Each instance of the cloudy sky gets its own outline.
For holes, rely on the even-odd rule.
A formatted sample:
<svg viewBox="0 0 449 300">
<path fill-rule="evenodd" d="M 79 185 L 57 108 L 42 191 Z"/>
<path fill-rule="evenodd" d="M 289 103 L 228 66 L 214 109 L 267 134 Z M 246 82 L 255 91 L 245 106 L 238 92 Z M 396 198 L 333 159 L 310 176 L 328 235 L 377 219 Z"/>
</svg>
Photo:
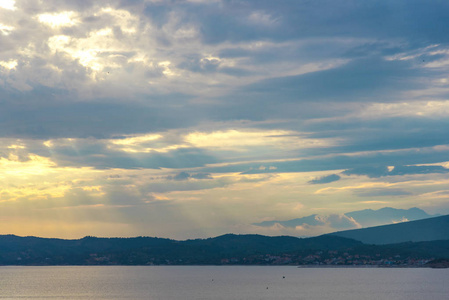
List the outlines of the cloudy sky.
<svg viewBox="0 0 449 300">
<path fill-rule="evenodd" d="M 214 236 L 230 232 L 306 236 L 334 230 L 342 213 L 364 209 L 420 207 L 430 213 L 449 214 L 449 22 L 447 1 L 257 0 L 110 0 L 88 1 L 58 0 L 0 0 L 0 234 L 34 235 L 48 237 L 79 238 L 86 235 L 109 236 L 155 236 L 181 239 Z M 291 228 L 254 226 L 257 222 L 305 217 L 312 214 L 329 215 L 327 225 Z"/>
</svg>

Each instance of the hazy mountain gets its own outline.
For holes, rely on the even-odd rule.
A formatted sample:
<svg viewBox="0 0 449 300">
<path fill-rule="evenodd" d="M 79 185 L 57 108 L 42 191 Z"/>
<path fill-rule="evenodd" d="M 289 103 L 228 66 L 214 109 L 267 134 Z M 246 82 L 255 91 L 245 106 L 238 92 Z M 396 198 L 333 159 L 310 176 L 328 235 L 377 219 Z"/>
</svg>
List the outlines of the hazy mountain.
<svg viewBox="0 0 449 300">
<path fill-rule="evenodd" d="M 402 222 L 407 221 L 417 220 L 434 217 L 438 215 L 430 215 L 421 209 L 415 207 L 406 210 L 404 209 L 397 209 L 389 207 L 387 207 L 377 210 L 369 209 L 344 213 L 339 220 L 346 219 L 345 226 L 342 226 L 342 222 L 334 222 L 335 219 L 330 216 L 324 216 L 315 214 L 305 217 L 282 221 L 278 220 L 259 222 L 261 223 L 253 223 L 253 225 L 265 227 L 269 227 L 274 225 L 279 224 L 285 227 L 290 227 L 292 228 L 305 225 L 312 226 L 319 226 L 328 225 L 337 230 L 339 229 L 350 228 L 351 224 L 353 229 L 359 225 L 363 227 L 368 227 Z"/>
<path fill-rule="evenodd" d="M 258 226 L 269 227 L 274 225 L 277 223 L 285 227 L 293 227 L 300 226 L 306 224 L 311 226 L 324 225 L 325 223 L 321 220 L 319 218 L 317 214 L 315 214 L 305 217 L 299 218 L 283 221 L 274 220 L 272 221 L 265 221 L 258 223 L 254 223 L 252 224 Z"/>
<path fill-rule="evenodd" d="M 388 225 L 379 226 L 367 228 L 343 231 L 332 233 L 327 235 L 344 237 L 360 241 L 365 244 L 378 244 L 376 245 L 409 242 L 433 241 L 440 240 L 449 240 L 449 215 L 442 216 L 419 220 Z"/>
<path fill-rule="evenodd" d="M 438 215 L 429 215 L 423 210 L 416 207 L 411 208 L 406 210 L 404 209 L 397 209 L 389 207 L 387 207 L 377 210 L 369 209 L 345 213 L 345 215 L 354 219 L 358 223 L 364 227 L 368 227 L 402 222 L 406 221 L 410 221 L 424 219 L 434 217 Z"/>
</svg>

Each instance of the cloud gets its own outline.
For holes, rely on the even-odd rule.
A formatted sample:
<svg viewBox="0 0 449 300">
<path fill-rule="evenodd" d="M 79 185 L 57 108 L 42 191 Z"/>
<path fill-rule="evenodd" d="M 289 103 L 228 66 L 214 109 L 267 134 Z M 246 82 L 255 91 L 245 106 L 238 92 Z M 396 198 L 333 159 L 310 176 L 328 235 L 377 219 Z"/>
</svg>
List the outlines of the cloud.
<svg viewBox="0 0 449 300">
<path fill-rule="evenodd" d="M 332 175 L 329 175 L 317 178 L 314 179 L 309 181 L 310 184 L 324 184 L 329 183 L 340 180 L 341 177 L 339 175 L 335 174 L 330 174 Z"/>
<path fill-rule="evenodd" d="M 173 177 L 173 180 L 186 180 L 190 178 L 190 174 L 189 174 L 185 172 L 181 172 L 179 173 Z"/>
<path fill-rule="evenodd" d="M 389 170 L 387 166 L 368 166 L 364 167 L 361 167 L 349 169 L 342 172 L 343 174 L 348 175 L 365 175 L 371 178 L 375 178 L 379 177 L 386 176 L 389 174 Z"/>
<path fill-rule="evenodd" d="M 410 192 L 402 189 L 388 188 L 374 188 L 370 189 L 369 188 L 365 189 L 358 189 L 353 192 L 358 196 L 363 197 L 388 197 L 395 196 L 393 197 L 400 196 L 409 196 L 414 194 Z"/>
<path fill-rule="evenodd" d="M 394 2 L 325 0 L 318 3 L 311 1 L 177 1 L 111 0 L 89 1 L 52 0 L 42 1 L 0 1 L 0 174 L 2 178 L 0 197 L 4 220 L 2 227 L 21 231 L 27 216 L 36 213 L 34 221 L 25 227 L 34 232 L 39 218 L 48 232 L 57 227 L 88 234 L 94 223 L 111 234 L 116 230 L 124 234 L 147 234 L 149 229 L 174 236 L 224 233 L 234 230 L 305 235 L 358 225 L 339 214 L 342 207 L 354 205 L 361 209 L 380 204 L 365 197 L 400 197 L 401 205 L 415 205 L 424 199 L 427 207 L 447 209 L 446 202 L 449 112 L 447 68 L 449 59 L 448 17 L 449 3 L 418 0 L 399 0 Z M 246 225 L 252 220 L 271 220 L 273 215 L 289 216 L 298 199 L 303 199 L 299 209 L 306 214 L 322 213 L 328 217 L 291 227 L 278 225 L 263 229 Z M 331 184 L 333 189 L 320 188 L 319 184 Z"/>
<path fill-rule="evenodd" d="M 9 10 L 14 10 L 16 9 L 15 4 L 15 0 L 3 0 L 2 2 L 1 0 L 0 6 L 1 8 Z"/>
<path fill-rule="evenodd" d="M 285 221 L 267 221 L 259 223 L 253 223 L 250 227 L 245 229 L 255 233 L 273 235 L 279 235 L 308 236 L 313 236 L 343 230 L 361 228 L 362 226 L 354 220 L 354 219 L 343 214 L 332 214 L 328 215 L 312 215 L 307 217 Z"/>
<path fill-rule="evenodd" d="M 54 151 L 52 157 L 59 165 L 70 166 L 89 166 L 100 169 L 115 168 L 133 169 L 138 168 L 149 168 L 153 169 L 166 168 L 189 168 L 200 167 L 210 163 L 216 163 L 217 161 L 214 157 L 204 152 L 200 149 L 190 148 L 183 148 L 161 153 L 156 151 L 149 153 L 145 153 L 139 154 L 122 152 L 108 151 L 105 144 L 84 145 L 82 143 L 80 148 L 64 147 L 54 147 Z"/>
<path fill-rule="evenodd" d="M 449 169 L 442 166 L 427 165 L 419 165 L 417 166 L 395 166 L 389 167 L 385 166 L 371 167 L 363 167 L 351 169 L 342 172 L 343 174 L 348 175 L 365 175 L 371 178 L 377 178 L 385 176 L 397 176 L 419 174 L 439 174 L 449 173 Z"/>
<path fill-rule="evenodd" d="M 278 226 L 294 228 L 306 228 L 311 229 L 314 227 L 323 227 L 325 226 L 334 230 L 342 229 L 357 228 L 362 227 L 354 219 L 343 214 L 319 215 L 315 214 L 310 216 L 286 221 L 266 221 L 259 223 L 255 223 L 252 225 L 264 227 Z"/>
<path fill-rule="evenodd" d="M 332 214 L 327 217 L 326 222 L 327 223 L 333 228 L 338 229 L 346 229 L 359 228 L 362 226 L 356 222 L 352 217 L 349 217 L 345 215 L 333 214 Z"/>
<path fill-rule="evenodd" d="M 5 110 L 0 113 L 1 119 L 1 127 L 0 134 L 4 137 L 37 138 L 45 139 L 58 138 L 94 137 L 99 138 L 106 138 L 114 135 L 144 133 L 158 131 L 185 126 L 194 125 L 196 121 L 179 118 L 176 115 L 189 114 L 192 108 L 179 108 L 174 110 L 158 106 L 154 107 L 138 104 L 130 104 L 105 101 L 103 102 L 90 102 L 72 103 L 55 101 L 58 95 L 51 96 L 52 102 L 40 97 L 38 92 L 34 91 L 37 95 L 25 93 L 18 99 L 12 100 L 4 105 Z M 26 97 L 34 98 L 35 102 L 29 102 Z M 22 103 L 27 103 L 27 108 L 23 109 Z M 66 97 L 61 94 L 62 99 Z"/>
<path fill-rule="evenodd" d="M 191 174 L 190 177 L 196 179 L 202 180 L 203 179 L 212 179 L 211 174 L 209 173 L 197 173 L 195 174 Z"/>
<path fill-rule="evenodd" d="M 395 5 L 390 8 L 372 3 L 355 7 L 346 3 L 337 9 L 356 17 L 360 11 L 372 17 L 357 19 L 360 23 L 358 29 L 345 25 L 348 20 L 336 20 L 334 15 L 312 5 L 286 3 L 275 6 L 267 2 L 230 4 L 226 2 L 202 3 L 180 3 L 171 6 L 166 2 L 103 2 L 96 4 L 75 4 L 64 1 L 55 5 L 51 1 L 43 6 L 22 2 L 13 13 L 28 20 L 28 26 L 20 26 L 11 18 L 5 26 L 17 28 L 17 35 L 23 38 L 0 61 L 17 61 L 16 71 L 8 76 L 9 86 L 2 91 L 7 102 L 10 119 L 26 118 L 26 124 L 3 122 L 4 134 L 30 136 L 97 136 L 111 134 L 127 134 L 141 132 L 143 127 L 157 130 L 193 126 L 201 121 L 212 119 L 216 121 L 241 119 L 264 120 L 283 116 L 292 117 L 299 113 L 308 118 L 325 114 L 336 114 L 335 107 L 315 107 L 309 103 L 312 98 L 327 101 L 358 101 L 376 96 L 379 101 L 392 101 L 392 95 L 420 87 L 414 79 L 424 70 L 414 67 L 409 60 L 385 60 L 383 55 L 402 53 L 413 50 L 413 45 L 399 44 L 384 37 L 384 42 L 378 42 L 380 31 L 373 31 L 368 20 L 373 21 L 372 9 L 386 12 L 387 19 Z M 15 105 L 18 96 L 30 106 L 28 99 L 36 98 L 38 93 L 41 99 L 55 99 L 56 102 L 30 107 L 34 114 L 20 116 Z M 40 16 L 56 17 L 67 11 L 65 19 L 71 27 L 50 28 L 38 21 Z M 284 30 L 298 27 L 298 14 L 313 24 L 314 38 L 310 39 L 310 32 Z M 211 98 L 201 107 L 188 102 L 198 96 Z M 421 7 L 426 12 L 426 6 L 418 1 L 415 8 L 408 7 L 402 14 L 415 13 Z M 335 22 L 335 27 L 324 26 L 314 19 L 323 20 Z M 365 46 L 364 56 L 351 54 L 354 49 L 360 49 Z M 148 55 L 144 45 L 156 45 Z M 360 39 L 359 29 L 367 34 L 368 38 Z M 391 20 L 392 29 L 403 25 Z M 328 39 L 330 29 L 336 34 L 334 39 Z M 349 29 L 355 33 L 350 38 L 344 33 Z M 54 130 L 54 124 L 62 124 L 60 131 Z M 162 99 L 169 99 L 166 105 L 158 105 Z M 298 105 L 306 100 L 308 108 Z M 176 50 L 164 52 L 166 46 Z M 277 24 L 267 30 L 267 24 Z M 81 20 L 72 24 L 72 19 Z M 104 99 L 98 104 L 95 99 Z M 63 105 L 60 100 L 67 99 Z"/>
<path fill-rule="evenodd" d="M 423 165 L 425 166 L 396 166 L 388 173 L 391 175 L 397 175 L 418 174 L 425 174 L 440 173 L 444 174 L 445 173 L 449 173 L 449 169 L 442 166 L 433 166 L 431 165 L 427 166 Z"/>
<path fill-rule="evenodd" d="M 340 138 L 345 140 L 347 144 L 339 146 L 338 151 L 367 151 L 391 149 L 404 149 L 418 147 L 430 147 L 438 145 L 443 145 L 448 143 L 447 135 L 440 128 L 447 126 L 447 122 L 446 117 L 440 116 L 435 116 L 435 110 L 439 110 L 439 114 L 446 115 L 447 111 L 443 103 L 435 104 L 420 102 L 407 105 L 401 105 L 389 104 L 385 105 L 377 104 L 377 107 L 370 107 L 371 113 L 366 112 L 366 116 L 349 116 L 343 119 L 326 121 L 310 122 L 305 129 L 315 132 L 310 137 L 319 138 L 325 138 L 337 134 Z M 400 116 L 399 110 L 403 111 Z M 328 129 L 332 126 L 332 130 Z"/>
<path fill-rule="evenodd" d="M 298 102 L 315 100 L 316 101 L 363 101 L 364 97 L 368 92 L 372 96 L 376 96 L 372 93 L 380 93 L 377 95 L 383 95 L 382 101 L 389 101 L 385 98 L 387 90 L 390 94 L 394 92 L 400 92 L 403 88 L 407 90 L 418 87 L 412 84 L 414 75 L 417 76 L 415 69 L 411 69 L 409 63 L 399 62 L 388 62 L 377 59 L 363 59 L 361 60 L 355 60 L 347 64 L 326 70 L 309 73 L 302 75 L 269 79 L 260 82 L 250 86 L 245 87 L 246 91 L 256 96 L 258 100 L 268 102 L 274 91 L 284 102 L 291 101 Z M 406 77 L 410 80 L 407 85 L 403 86 L 404 81 L 397 82 L 398 78 L 404 78 Z"/>
</svg>

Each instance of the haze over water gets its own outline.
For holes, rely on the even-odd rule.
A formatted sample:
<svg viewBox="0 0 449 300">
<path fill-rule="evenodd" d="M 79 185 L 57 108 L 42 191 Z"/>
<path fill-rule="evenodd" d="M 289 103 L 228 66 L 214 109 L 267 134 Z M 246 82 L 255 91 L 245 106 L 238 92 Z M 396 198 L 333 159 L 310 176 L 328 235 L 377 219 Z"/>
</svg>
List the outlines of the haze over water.
<svg viewBox="0 0 449 300">
<path fill-rule="evenodd" d="M 184 266 L 180 267 L 142 266 L 75 267 L 71 266 L 59 267 L 0 267 L 0 299 L 115 299 L 186 300 L 259 300 L 263 299 L 292 300 L 383 300 L 418 300 L 445 299 L 449 293 L 449 271 L 445 269 L 395 269 L 373 268 L 316 268 L 241 266 Z"/>
</svg>

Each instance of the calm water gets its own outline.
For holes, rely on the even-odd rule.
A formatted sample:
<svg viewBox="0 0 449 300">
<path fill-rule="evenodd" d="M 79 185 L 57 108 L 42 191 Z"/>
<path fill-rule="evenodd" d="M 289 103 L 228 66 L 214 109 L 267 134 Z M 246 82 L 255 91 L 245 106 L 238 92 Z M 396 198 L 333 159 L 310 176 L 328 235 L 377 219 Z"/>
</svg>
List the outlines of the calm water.
<svg viewBox="0 0 449 300">
<path fill-rule="evenodd" d="M 136 267 L 127 266 L 89 267 L 0 267 L 0 299 L 131 299 L 172 300 L 228 299 L 233 300 L 277 299 L 281 300 L 294 299 L 341 300 L 354 299 L 359 300 L 404 299 L 410 300 L 449 299 L 449 269 L 379 269 L 375 268 L 365 269 L 341 269 L 278 267 L 190 266 L 179 267 L 175 266 L 165 267 L 154 266 Z"/>
</svg>

